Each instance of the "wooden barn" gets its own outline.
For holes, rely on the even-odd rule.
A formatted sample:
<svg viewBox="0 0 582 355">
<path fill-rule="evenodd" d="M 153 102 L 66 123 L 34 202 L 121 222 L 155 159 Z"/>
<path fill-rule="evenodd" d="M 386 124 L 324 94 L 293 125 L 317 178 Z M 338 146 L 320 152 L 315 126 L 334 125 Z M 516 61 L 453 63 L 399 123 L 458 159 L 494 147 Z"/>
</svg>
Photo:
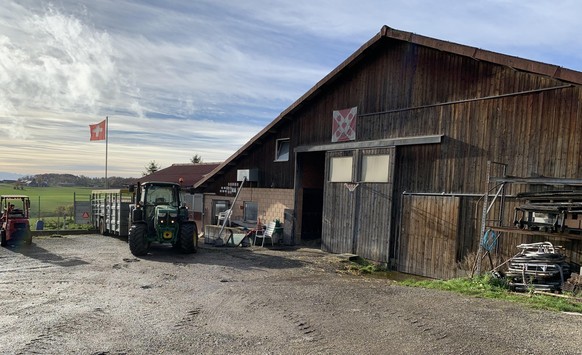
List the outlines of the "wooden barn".
<svg viewBox="0 0 582 355">
<path fill-rule="evenodd" d="M 389 264 L 398 271 L 438 278 L 464 276 L 478 252 L 482 253 L 484 232 L 495 231 L 494 246 L 486 250 L 493 264 L 514 255 L 518 244 L 546 240 L 564 247 L 571 263 L 580 264 L 580 236 L 576 230 L 526 230 L 514 228 L 514 211 L 522 202 L 520 194 L 538 191 L 576 191 L 582 183 L 582 73 L 559 67 L 383 27 L 381 31 L 301 97 L 240 149 L 197 184 L 205 193 L 205 223 L 214 223 L 218 211 L 231 208 L 234 219 L 249 223 L 279 219 L 285 226 L 283 242 L 288 245 L 320 242 L 323 250 L 335 253 L 353 253 L 365 258 Z M 249 177 L 233 205 L 234 196 L 243 176 Z"/>
</svg>

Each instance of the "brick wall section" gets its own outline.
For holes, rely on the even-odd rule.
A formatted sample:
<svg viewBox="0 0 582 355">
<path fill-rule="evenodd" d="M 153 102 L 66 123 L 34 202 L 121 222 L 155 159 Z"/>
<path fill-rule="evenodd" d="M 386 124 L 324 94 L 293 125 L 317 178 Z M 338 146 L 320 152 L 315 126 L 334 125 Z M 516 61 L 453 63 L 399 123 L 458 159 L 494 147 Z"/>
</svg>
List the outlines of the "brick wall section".
<svg viewBox="0 0 582 355">
<path fill-rule="evenodd" d="M 284 221 L 284 209 L 293 209 L 294 205 L 294 189 L 260 188 L 243 188 L 235 205 L 232 206 L 233 214 L 231 219 L 236 220 L 242 220 L 244 202 L 256 202 L 258 205 L 258 218 L 265 224 L 278 218 L 282 224 Z M 232 202 L 235 196 L 223 196 L 211 194 L 207 194 L 204 198 L 204 205 L 205 211 L 204 224 L 212 224 L 212 200 L 228 200 Z"/>
</svg>

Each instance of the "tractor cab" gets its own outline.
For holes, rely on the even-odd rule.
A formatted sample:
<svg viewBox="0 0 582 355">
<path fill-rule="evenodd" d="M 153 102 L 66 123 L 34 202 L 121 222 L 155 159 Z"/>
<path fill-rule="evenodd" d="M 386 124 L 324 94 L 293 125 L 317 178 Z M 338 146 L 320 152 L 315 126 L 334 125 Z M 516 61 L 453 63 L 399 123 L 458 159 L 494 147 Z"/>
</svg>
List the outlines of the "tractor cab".
<svg viewBox="0 0 582 355">
<path fill-rule="evenodd" d="M 8 245 L 9 242 L 14 243 L 24 242 L 31 245 L 32 239 L 29 222 L 30 208 L 30 200 L 28 196 L 20 195 L 0 195 L 0 207 L 1 211 L 0 222 L 0 245 L 4 247 Z"/>
</svg>

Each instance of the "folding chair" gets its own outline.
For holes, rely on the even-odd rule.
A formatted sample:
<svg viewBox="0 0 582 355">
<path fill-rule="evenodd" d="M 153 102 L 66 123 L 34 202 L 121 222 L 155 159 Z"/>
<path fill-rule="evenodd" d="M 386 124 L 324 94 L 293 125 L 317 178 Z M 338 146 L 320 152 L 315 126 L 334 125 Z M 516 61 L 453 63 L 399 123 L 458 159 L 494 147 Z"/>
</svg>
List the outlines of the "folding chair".
<svg viewBox="0 0 582 355">
<path fill-rule="evenodd" d="M 262 239 L 262 243 L 261 245 L 263 248 L 265 241 L 265 239 L 270 239 L 271 243 L 271 246 L 273 246 L 273 234 L 276 226 L 276 222 L 274 221 L 272 222 L 271 222 L 267 225 L 266 229 L 258 229 L 255 234 L 255 246 L 257 243 L 257 239 L 260 238 Z"/>
</svg>

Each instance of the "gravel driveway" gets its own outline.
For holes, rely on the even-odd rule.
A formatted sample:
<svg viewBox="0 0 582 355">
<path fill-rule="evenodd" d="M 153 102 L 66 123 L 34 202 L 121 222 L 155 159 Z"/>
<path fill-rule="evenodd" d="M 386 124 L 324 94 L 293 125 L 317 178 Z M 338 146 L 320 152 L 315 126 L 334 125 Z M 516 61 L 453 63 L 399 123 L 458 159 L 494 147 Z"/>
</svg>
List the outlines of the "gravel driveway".
<svg viewBox="0 0 582 355">
<path fill-rule="evenodd" d="M 55 237 L 36 238 L 31 246 L 0 248 L 0 326 L 0 353 L 5 354 L 288 354 L 582 354 L 582 316 L 529 309 L 517 304 L 493 300 L 473 298 L 446 292 L 399 286 L 388 280 L 371 279 L 337 273 L 339 258 L 314 249 L 220 248 L 205 246 L 193 255 L 182 255 L 165 246 L 153 246 L 149 255 L 138 259 L 131 255 L 125 240 L 97 235 Z"/>
</svg>

